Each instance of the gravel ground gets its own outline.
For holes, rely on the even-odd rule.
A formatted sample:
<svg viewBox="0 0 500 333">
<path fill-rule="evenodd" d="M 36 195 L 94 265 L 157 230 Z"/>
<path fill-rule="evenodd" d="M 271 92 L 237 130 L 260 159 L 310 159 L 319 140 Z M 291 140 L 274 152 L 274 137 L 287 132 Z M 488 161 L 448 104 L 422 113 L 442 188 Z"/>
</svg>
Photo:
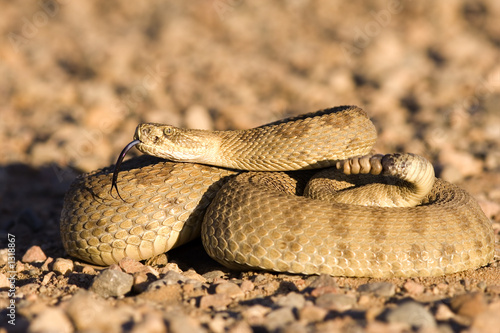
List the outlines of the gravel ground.
<svg viewBox="0 0 500 333">
<path fill-rule="evenodd" d="M 4 145 L 0 165 L 0 332 L 21 332 L 303 332 L 500 332 L 500 146 L 500 2 L 494 0 L 406 1 L 246 1 L 242 0 L 166 1 L 13 1 L 0 0 L 2 10 L 0 50 L 0 140 Z M 221 129 L 254 127 L 280 118 L 343 104 L 355 104 L 367 110 L 379 130 L 378 152 L 416 152 L 432 160 L 438 175 L 471 191 L 492 222 L 497 237 L 495 261 L 485 268 L 444 277 L 386 280 L 228 271 L 209 258 L 198 241 L 168 253 L 168 263 L 149 266 L 128 259 L 106 269 L 76 261 L 65 254 L 59 235 L 59 217 L 64 194 L 75 175 L 112 164 L 122 147 L 130 141 L 136 124 L 143 122 L 161 122 L 186 127 Z M 15 250 L 16 265 L 9 266 L 9 248 Z"/>
</svg>

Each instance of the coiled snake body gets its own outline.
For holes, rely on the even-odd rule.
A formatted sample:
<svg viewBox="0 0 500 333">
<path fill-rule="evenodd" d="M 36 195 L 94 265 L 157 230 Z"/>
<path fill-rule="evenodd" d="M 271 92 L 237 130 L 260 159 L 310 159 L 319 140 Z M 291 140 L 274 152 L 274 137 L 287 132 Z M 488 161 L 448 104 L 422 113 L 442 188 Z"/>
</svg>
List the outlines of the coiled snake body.
<svg viewBox="0 0 500 333">
<path fill-rule="evenodd" d="M 134 144 L 140 151 L 172 161 L 144 156 L 125 162 L 116 180 L 120 197 L 111 194 L 112 182 L 112 168 L 103 169 L 76 179 L 66 196 L 61 218 L 61 235 L 65 249 L 71 255 L 99 265 L 110 265 L 127 256 L 144 261 L 201 235 L 205 249 L 211 257 L 226 266 L 237 269 L 262 269 L 294 273 L 376 277 L 441 275 L 484 266 L 493 259 L 494 237 L 491 224 L 473 198 L 460 188 L 434 177 L 432 165 L 421 157 L 411 154 L 369 155 L 376 138 L 374 126 L 363 111 L 356 107 L 344 106 L 287 119 L 253 129 L 241 131 L 216 131 L 186 130 L 159 124 L 144 124 L 137 127 Z M 326 168 L 312 176 L 313 169 Z M 243 172 L 234 169 L 254 171 Z"/>
</svg>

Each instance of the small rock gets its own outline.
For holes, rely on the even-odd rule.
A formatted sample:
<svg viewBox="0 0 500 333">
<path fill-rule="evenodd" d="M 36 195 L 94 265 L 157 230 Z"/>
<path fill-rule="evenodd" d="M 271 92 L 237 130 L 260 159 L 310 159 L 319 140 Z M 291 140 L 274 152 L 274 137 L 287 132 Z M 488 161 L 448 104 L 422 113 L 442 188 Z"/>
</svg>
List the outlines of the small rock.
<svg viewBox="0 0 500 333">
<path fill-rule="evenodd" d="M 241 290 L 245 293 L 248 292 L 253 291 L 255 287 L 254 283 L 248 280 L 244 280 L 241 284 L 240 286 Z"/>
<path fill-rule="evenodd" d="M 217 309 L 224 308 L 232 302 L 232 298 L 230 296 L 223 294 L 215 294 L 213 295 L 206 295 L 201 297 L 200 300 L 199 307 L 202 309 L 214 308 Z"/>
<path fill-rule="evenodd" d="M 207 282 L 205 278 L 201 275 L 197 273 L 194 270 L 190 269 L 183 273 L 183 277 L 184 276 L 188 279 L 192 280 L 196 280 L 202 283 L 206 283 Z"/>
<path fill-rule="evenodd" d="M 255 326 L 259 326 L 263 325 L 265 318 L 265 317 L 271 310 L 270 308 L 259 304 L 256 304 L 242 311 L 242 315 L 250 325 Z"/>
<path fill-rule="evenodd" d="M 64 312 L 59 308 L 47 308 L 47 309 L 38 314 L 31 323 L 29 327 L 29 331 L 34 333 L 39 332 L 73 332 L 73 326 L 71 322 Z"/>
<path fill-rule="evenodd" d="M 328 293 L 338 293 L 339 291 L 336 281 L 333 277 L 323 274 L 314 278 L 307 288 L 307 290 L 310 290 L 311 296 L 315 297 L 319 297 L 321 295 Z"/>
<path fill-rule="evenodd" d="M 139 323 L 134 325 L 130 333 L 141 333 L 145 332 L 152 333 L 166 333 L 167 331 L 166 326 L 162 317 L 160 314 L 154 312 L 145 314 L 144 320 Z"/>
<path fill-rule="evenodd" d="M 335 279 L 331 276 L 326 274 L 322 274 L 317 277 L 315 277 L 309 285 L 308 287 L 312 289 L 323 287 L 330 287 L 337 288 L 338 286 Z"/>
<path fill-rule="evenodd" d="M 328 293 L 320 296 L 316 299 L 316 305 L 323 308 L 330 310 L 334 310 L 342 312 L 351 309 L 356 303 L 356 298 L 353 296 L 342 294 L 338 294 Z"/>
<path fill-rule="evenodd" d="M 171 270 L 170 270 L 159 280 L 156 281 L 150 284 L 147 289 L 148 290 L 150 291 L 164 286 L 173 285 L 179 285 L 186 282 L 188 279 L 183 275 L 175 271 Z"/>
<path fill-rule="evenodd" d="M 305 306 L 299 310 L 299 319 L 305 321 L 309 323 L 314 322 L 319 322 L 323 321 L 328 313 L 328 310 L 321 307 L 316 306 L 312 305 L 308 305 L 310 306 Z"/>
<path fill-rule="evenodd" d="M 148 277 L 146 274 L 142 273 L 137 273 L 133 275 L 133 288 L 135 292 L 140 293 L 145 291 L 146 289 L 147 291 L 148 283 L 147 285 Z"/>
<path fill-rule="evenodd" d="M 403 287 L 409 294 L 414 295 L 421 295 L 424 291 L 425 290 L 424 286 L 420 284 L 413 281 L 409 280 L 403 285 Z"/>
<path fill-rule="evenodd" d="M 175 311 L 176 312 L 171 312 L 166 315 L 167 324 L 169 333 L 184 333 L 188 332 L 193 333 L 205 333 L 205 330 L 200 326 L 199 322 L 185 314 L 184 313 Z"/>
<path fill-rule="evenodd" d="M 112 296 L 116 297 L 124 295 L 129 292 L 132 288 L 134 280 L 132 276 L 126 273 L 120 271 L 107 269 L 97 276 L 94 279 L 90 290 L 104 297 L 108 297 Z"/>
<path fill-rule="evenodd" d="M 215 293 L 218 294 L 223 294 L 228 296 L 232 298 L 243 297 L 245 293 L 241 290 L 239 286 L 233 283 L 229 282 L 224 282 L 226 283 L 221 283 L 216 285 L 215 289 Z"/>
<path fill-rule="evenodd" d="M 73 323 L 77 332 L 81 332 L 85 331 L 92 332 L 116 332 L 116 327 L 121 327 L 126 322 L 131 320 L 128 314 L 122 309 L 118 310 L 114 308 L 104 300 L 85 290 L 79 290 L 69 301 L 67 305 L 66 312 Z"/>
<path fill-rule="evenodd" d="M 182 298 L 182 289 L 180 285 L 162 285 L 158 287 L 150 289 L 148 286 L 147 290 L 136 297 L 153 302 L 167 304 L 170 306 L 179 303 Z"/>
<path fill-rule="evenodd" d="M 295 321 L 295 317 L 293 313 L 291 308 L 287 307 L 283 307 L 278 309 L 271 312 L 266 316 L 265 322 L 265 326 L 271 333 Z"/>
<path fill-rule="evenodd" d="M 87 265 L 84 265 L 82 269 L 82 273 L 90 275 L 94 275 L 96 273 L 95 269 L 91 266 Z"/>
<path fill-rule="evenodd" d="M 200 309 L 205 309 L 212 308 L 217 309 L 224 308 L 230 304 L 231 304 L 232 300 L 232 298 L 227 295 L 223 294 L 216 294 L 214 295 L 206 295 L 201 297 L 200 300 Z"/>
<path fill-rule="evenodd" d="M 243 321 L 238 321 L 240 322 L 236 322 L 233 326 L 232 325 L 229 329 L 228 333 L 250 333 L 254 332 L 249 324 Z"/>
<path fill-rule="evenodd" d="M 453 297 L 450 302 L 450 306 L 453 311 L 459 315 L 472 319 L 473 318 L 482 312 L 486 310 L 486 302 L 484 298 L 484 294 L 476 292 L 461 295 Z"/>
<path fill-rule="evenodd" d="M 395 290 L 396 286 L 394 284 L 387 282 L 377 282 L 373 283 L 369 283 L 361 285 L 358 287 L 357 291 L 360 292 L 364 293 L 365 292 L 369 292 L 373 293 L 377 296 L 384 297 L 391 297 L 395 294 Z"/>
<path fill-rule="evenodd" d="M 68 274 L 72 272 L 74 268 L 74 264 L 72 260 L 68 259 L 61 258 L 57 258 L 54 263 L 52 269 L 54 271 L 59 274 L 64 275 Z"/>
<path fill-rule="evenodd" d="M 25 269 L 25 264 L 20 261 L 17 261 L 15 267 L 16 272 L 23 272 Z"/>
<path fill-rule="evenodd" d="M 486 292 L 496 294 L 500 294 L 500 285 L 489 285 L 491 286 L 487 286 L 486 291 Z"/>
<path fill-rule="evenodd" d="M 165 274 L 169 271 L 174 271 L 178 273 L 182 273 L 183 272 L 178 266 L 176 263 L 167 263 L 165 266 L 160 269 L 159 270 L 159 274 L 161 275 Z"/>
<path fill-rule="evenodd" d="M 219 278 L 223 278 L 225 275 L 225 273 L 219 270 L 215 270 L 206 273 L 202 275 L 208 282 L 213 282 L 214 279 Z"/>
<path fill-rule="evenodd" d="M 389 323 L 404 323 L 410 326 L 415 328 L 428 327 L 436 328 L 436 324 L 435 320 L 428 310 L 424 308 L 421 304 L 411 301 L 403 303 L 394 309 L 392 309 L 387 313 L 386 318 Z"/>
<path fill-rule="evenodd" d="M 209 321 L 208 324 L 207 324 L 210 331 L 210 332 L 217 333 L 224 333 L 225 331 L 226 320 L 220 315 L 217 315 Z"/>
<path fill-rule="evenodd" d="M 444 304 L 439 304 L 436 311 L 435 316 L 436 320 L 441 321 L 446 321 L 454 317 L 455 315 L 451 310 L 449 307 Z"/>
<path fill-rule="evenodd" d="M 43 286 L 47 285 L 50 281 L 53 276 L 55 276 L 56 273 L 52 271 L 50 272 L 49 272 L 44 276 L 42 281 L 41 284 Z"/>
<path fill-rule="evenodd" d="M 477 314 L 473 320 L 470 332 L 498 332 L 500 327 L 500 315 L 499 317 L 500 309 L 500 301 L 497 301 L 488 305 L 487 309 L 481 313 Z"/>
<path fill-rule="evenodd" d="M 10 282 L 7 275 L 3 273 L 0 273 L 0 288 L 9 288 L 10 286 Z"/>
<path fill-rule="evenodd" d="M 42 272 L 43 271 L 48 271 L 49 269 L 49 265 L 55 260 L 51 257 L 48 257 L 45 261 L 41 267 Z"/>
<path fill-rule="evenodd" d="M 144 272 L 146 266 L 138 261 L 128 257 L 123 257 L 118 263 L 118 264 L 122 270 L 126 273 L 132 274 L 135 273 Z"/>
<path fill-rule="evenodd" d="M 300 309 L 304 307 L 306 301 L 304 296 L 301 294 L 295 292 L 291 292 L 284 296 L 279 298 L 276 302 L 276 304 L 282 307 L 288 307 L 293 308 Z"/>
<path fill-rule="evenodd" d="M 112 264 L 106 269 L 110 270 L 114 270 L 118 271 L 123 272 L 123 271 L 119 265 L 117 264 Z"/>
<path fill-rule="evenodd" d="M 41 262 L 46 261 L 47 257 L 40 247 L 36 245 L 34 245 L 29 248 L 23 256 L 22 258 L 22 262 L 28 263 L 37 262 Z"/>
</svg>

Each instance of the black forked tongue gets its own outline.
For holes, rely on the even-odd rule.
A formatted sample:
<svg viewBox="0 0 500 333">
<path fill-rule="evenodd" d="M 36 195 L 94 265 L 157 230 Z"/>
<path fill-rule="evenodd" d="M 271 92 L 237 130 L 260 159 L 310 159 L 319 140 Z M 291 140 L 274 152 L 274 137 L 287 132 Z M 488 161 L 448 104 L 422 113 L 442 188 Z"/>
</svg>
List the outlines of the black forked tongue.
<svg viewBox="0 0 500 333">
<path fill-rule="evenodd" d="M 114 187 L 115 188 L 118 195 L 122 201 L 126 201 L 120 196 L 117 185 L 117 180 L 119 169 L 122 163 L 125 156 L 131 148 L 140 143 L 140 140 L 133 140 L 133 141 L 126 145 L 122 151 L 121 152 L 116 162 L 113 173 L 112 181 L 112 185 L 110 190 L 110 194 L 112 197 L 112 192 Z"/>
</svg>

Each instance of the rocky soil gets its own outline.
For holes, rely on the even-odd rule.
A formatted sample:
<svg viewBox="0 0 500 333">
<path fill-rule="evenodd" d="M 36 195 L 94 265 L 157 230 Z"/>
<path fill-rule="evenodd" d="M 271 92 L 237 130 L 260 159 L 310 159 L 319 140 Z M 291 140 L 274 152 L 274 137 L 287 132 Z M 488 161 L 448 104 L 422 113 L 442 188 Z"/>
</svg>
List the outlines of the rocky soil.
<svg viewBox="0 0 500 333">
<path fill-rule="evenodd" d="M 2 10 L 0 24 L 0 139 L 3 145 L 0 165 L 0 332 L 379 332 L 500 332 L 500 23 L 500 2 L 494 0 L 408 1 L 246 1 L 242 0 L 164 1 L 13 1 L 0 0 Z M 371 279 L 229 271 L 209 258 L 198 241 L 167 253 L 168 263 L 152 266 L 126 259 L 108 269 L 90 265 L 66 256 L 59 236 L 59 217 L 65 192 L 76 175 L 112 164 L 123 146 L 130 141 L 138 122 L 161 122 L 184 127 L 218 129 L 249 128 L 288 116 L 344 104 L 355 104 L 367 110 L 379 131 L 378 152 L 410 151 L 430 158 L 439 176 L 460 185 L 473 194 L 492 223 L 496 236 L 496 257 L 489 266 L 444 277 L 404 279 Z"/>
</svg>

